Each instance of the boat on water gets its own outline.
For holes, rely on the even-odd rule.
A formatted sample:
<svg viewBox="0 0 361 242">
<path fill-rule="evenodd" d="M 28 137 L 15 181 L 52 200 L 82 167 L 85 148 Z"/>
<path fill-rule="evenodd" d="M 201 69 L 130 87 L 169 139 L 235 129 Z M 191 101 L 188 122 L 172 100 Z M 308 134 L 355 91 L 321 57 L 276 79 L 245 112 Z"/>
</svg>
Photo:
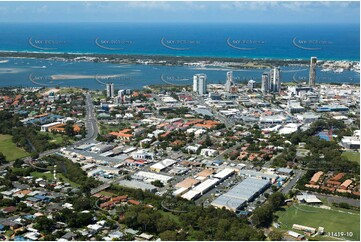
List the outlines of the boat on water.
<svg viewBox="0 0 361 242">
<path fill-rule="evenodd" d="M 336 73 L 341 73 L 345 70 L 343 68 L 339 68 L 333 71 Z"/>
</svg>

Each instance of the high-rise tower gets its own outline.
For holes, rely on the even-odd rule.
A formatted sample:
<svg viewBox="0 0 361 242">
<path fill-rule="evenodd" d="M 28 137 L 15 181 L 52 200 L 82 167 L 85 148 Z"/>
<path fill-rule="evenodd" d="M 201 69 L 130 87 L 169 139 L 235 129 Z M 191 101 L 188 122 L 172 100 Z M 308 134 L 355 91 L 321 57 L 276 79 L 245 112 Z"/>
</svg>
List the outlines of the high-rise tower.
<svg viewBox="0 0 361 242">
<path fill-rule="evenodd" d="M 317 61 L 317 57 L 311 57 L 310 63 L 309 78 L 309 86 L 313 86 L 315 85 L 316 77 L 316 69 Z"/>
<path fill-rule="evenodd" d="M 199 94 L 199 95 L 203 95 L 207 93 L 207 78 L 206 74 L 197 74 L 193 76 L 193 91 Z"/>
</svg>

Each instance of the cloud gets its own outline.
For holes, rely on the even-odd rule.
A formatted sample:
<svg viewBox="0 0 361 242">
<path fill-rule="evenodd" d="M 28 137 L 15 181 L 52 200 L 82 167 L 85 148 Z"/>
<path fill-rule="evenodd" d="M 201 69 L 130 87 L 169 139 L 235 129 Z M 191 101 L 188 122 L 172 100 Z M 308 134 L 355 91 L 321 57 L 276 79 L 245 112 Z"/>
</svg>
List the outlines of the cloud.
<svg viewBox="0 0 361 242">
<path fill-rule="evenodd" d="M 39 13 L 44 13 L 48 11 L 48 6 L 46 5 L 44 5 L 40 7 L 35 10 Z"/>
<path fill-rule="evenodd" d="M 152 10 L 156 9 L 167 10 L 177 10 L 177 8 L 170 2 L 152 1 L 131 1 L 133 2 L 128 2 L 126 6 L 128 7 L 135 8 L 139 8 Z"/>
<path fill-rule="evenodd" d="M 325 7 L 335 9 L 344 8 L 342 9 L 353 7 L 351 6 L 360 7 L 358 2 L 328 1 L 286 1 L 288 2 L 283 1 L 279 1 L 265 2 L 261 1 L 253 2 L 243 2 L 237 1 L 239 2 L 232 2 L 222 3 L 221 8 L 230 10 L 232 9 L 236 10 L 255 11 L 266 11 L 278 9 L 285 10 L 297 11 L 297 12 L 301 11 L 318 9 L 321 7 Z"/>
<path fill-rule="evenodd" d="M 188 8 L 196 10 L 202 10 L 207 9 L 207 5 L 203 4 L 202 4 L 199 2 L 196 3 L 191 1 L 186 1 L 188 2 L 184 2 L 185 6 Z"/>
</svg>

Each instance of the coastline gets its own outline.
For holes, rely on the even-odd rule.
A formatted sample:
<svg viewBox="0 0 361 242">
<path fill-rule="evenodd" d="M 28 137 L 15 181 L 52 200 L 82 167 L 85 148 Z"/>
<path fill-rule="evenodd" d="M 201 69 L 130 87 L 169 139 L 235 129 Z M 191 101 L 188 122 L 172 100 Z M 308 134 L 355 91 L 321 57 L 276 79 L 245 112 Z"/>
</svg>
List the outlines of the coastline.
<svg viewBox="0 0 361 242">
<path fill-rule="evenodd" d="M 34 51 L 6 51 L 0 50 L 0 58 L 20 58 L 57 59 L 65 61 L 73 61 L 75 62 L 79 61 L 86 62 L 105 62 L 119 64 L 141 64 L 164 65 L 168 65 L 172 66 L 177 65 L 192 65 L 197 66 L 197 62 L 204 62 L 200 64 L 209 64 L 217 62 L 225 64 L 226 67 L 232 67 L 232 64 L 236 64 L 237 67 L 239 64 L 256 63 L 254 67 L 247 65 L 245 67 L 250 69 L 259 68 L 258 64 L 264 67 L 296 65 L 309 65 L 309 59 L 271 58 L 273 57 L 265 58 L 224 57 L 202 56 L 190 56 L 168 55 L 163 55 L 159 54 L 155 55 L 145 54 L 123 54 L 87 53 L 46 52 Z M 337 61 L 354 63 L 354 62 L 358 63 L 361 61 L 351 60 L 338 60 L 319 60 L 320 63 L 329 62 L 337 62 Z"/>
</svg>

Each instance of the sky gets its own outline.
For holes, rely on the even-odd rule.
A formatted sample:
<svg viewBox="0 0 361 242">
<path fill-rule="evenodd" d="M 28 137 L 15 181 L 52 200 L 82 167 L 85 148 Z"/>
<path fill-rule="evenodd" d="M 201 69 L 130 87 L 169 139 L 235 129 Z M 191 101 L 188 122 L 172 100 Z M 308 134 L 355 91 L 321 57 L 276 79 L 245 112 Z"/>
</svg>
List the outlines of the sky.
<svg viewBox="0 0 361 242">
<path fill-rule="evenodd" d="M 330 2 L 322 1 L 306 2 L 302 1 L 276 2 L 262 2 L 258 1 L 242 2 L 195 2 L 174 2 L 170 1 L 166 2 L 155 1 L 117 2 L 88 2 L 84 1 L 80 2 L 44 2 L 0 2 L 0 22 L 6 23 L 15 22 L 161 22 L 168 23 L 172 22 L 203 23 L 360 23 L 360 4 L 358 1 L 348 2 Z"/>
</svg>

